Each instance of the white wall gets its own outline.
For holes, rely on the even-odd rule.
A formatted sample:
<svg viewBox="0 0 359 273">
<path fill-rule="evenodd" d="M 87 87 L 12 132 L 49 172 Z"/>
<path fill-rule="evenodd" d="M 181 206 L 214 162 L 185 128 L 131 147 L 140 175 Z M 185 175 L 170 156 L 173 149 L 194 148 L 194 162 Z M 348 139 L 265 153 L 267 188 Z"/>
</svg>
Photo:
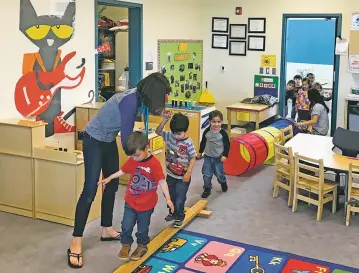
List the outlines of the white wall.
<svg viewBox="0 0 359 273">
<path fill-rule="evenodd" d="M 157 71 L 157 43 L 158 39 L 202 39 L 204 23 L 202 17 L 202 11 L 204 7 L 202 4 L 202 0 L 184 0 L 180 1 L 170 0 L 152 0 L 132 1 L 132 0 L 128 2 L 137 2 L 143 4 L 143 18 L 144 22 L 143 27 L 144 43 L 143 47 L 144 51 L 144 61 L 146 61 L 146 56 L 151 55 L 154 57 L 154 67 Z M 149 75 L 150 71 L 144 71 L 144 76 Z"/>
<path fill-rule="evenodd" d="M 260 0 L 244 0 L 240 1 L 228 0 L 221 2 L 220 6 L 216 0 L 206 0 L 203 10 L 204 14 L 203 18 L 204 28 L 203 28 L 205 48 L 204 56 L 204 80 L 208 80 L 209 86 L 209 90 L 212 91 L 217 101 L 217 107 L 225 113 L 225 106 L 234 102 L 253 96 L 253 78 L 255 74 L 259 73 L 260 61 L 260 55 L 264 53 L 273 54 L 277 55 L 277 76 L 280 72 L 280 63 L 282 30 L 282 17 L 284 13 L 342 13 L 343 17 L 342 26 L 342 37 L 348 37 L 350 28 L 350 19 L 351 13 L 356 11 L 357 1 L 353 0 L 340 1 L 334 0 L 303 0 L 299 2 L 291 0 L 278 0 L 274 1 Z M 266 52 L 259 52 L 247 51 L 247 57 L 228 56 L 228 50 L 211 49 L 211 17 L 229 17 L 232 24 L 239 23 L 247 24 L 248 17 L 266 17 L 267 21 L 266 40 Z M 340 73 L 337 124 L 339 126 L 343 126 L 344 120 L 344 98 L 350 91 L 350 86 L 359 84 L 359 76 L 350 74 L 347 69 L 348 63 L 347 57 L 342 56 L 340 62 Z M 243 15 L 239 16 L 235 16 L 235 7 L 239 6 L 243 7 Z M 225 65 L 226 72 L 220 72 L 220 65 Z"/>
<path fill-rule="evenodd" d="M 21 118 L 22 116 L 17 112 L 14 102 L 14 90 L 16 83 L 22 75 L 22 68 L 23 54 L 37 52 L 38 48 L 29 41 L 19 30 L 19 1 L 10 1 L 6 10 L 2 9 L 0 20 L 0 24 L 5 26 L 3 33 L 4 38 L 0 44 L 0 51 L 2 55 L 3 68 L 0 74 L 1 89 L 0 90 L 1 97 L 0 104 L 0 118 Z M 75 66 L 80 65 L 82 57 L 86 58 L 86 74 L 82 83 L 79 87 L 75 89 L 62 91 L 63 107 L 65 113 L 71 109 L 75 105 L 80 104 L 87 100 L 87 95 L 89 90 L 94 88 L 94 33 L 90 32 L 88 23 L 84 18 L 88 17 L 87 4 L 87 0 L 78 0 L 76 10 L 75 33 L 72 39 L 61 48 L 63 55 L 75 50 L 77 53 L 75 57 L 71 62 Z M 49 14 L 50 5 L 48 0 L 32 0 L 33 5 L 38 15 L 45 15 Z"/>
<path fill-rule="evenodd" d="M 2 58 L 3 68 L 0 74 L 1 87 L 0 92 L 1 97 L 0 102 L 0 119 L 13 118 L 24 118 L 16 109 L 14 101 L 14 93 L 15 85 L 22 75 L 22 62 L 24 53 L 35 53 L 39 49 L 29 41 L 19 30 L 20 1 L 11 1 L 7 3 L 7 7 L 1 9 L 0 24 L 5 27 L 2 34 L 4 38 L 0 44 L 0 52 L 2 52 Z M 77 53 L 74 59 L 71 60 L 71 64 L 75 67 L 81 64 L 81 58 L 86 58 L 86 74 L 83 81 L 80 86 L 75 89 L 67 90 L 62 90 L 62 109 L 65 114 L 75 106 L 88 101 L 87 97 L 89 90 L 94 89 L 94 33 L 88 30 L 93 27 L 89 25 L 87 18 L 91 15 L 89 15 L 89 9 L 88 0 L 78 0 L 76 8 L 75 34 L 71 40 L 60 49 L 63 51 L 62 57 L 68 53 L 75 50 Z M 74 133 L 56 135 L 47 139 L 48 145 L 59 145 L 71 148 L 74 144 Z M 32 0 L 32 3 L 38 15 L 48 15 L 50 11 L 50 1 L 46 0 Z M 74 124 L 74 114 L 68 121 L 70 124 Z M 93 7 L 91 16 L 94 17 Z"/>
<path fill-rule="evenodd" d="M 154 0 L 143 0 L 141 1 L 129 1 L 143 4 L 143 15 L 144 55 L 149 52 L 153 55 L 154 67 L 157 71 L 157 39 L 201 39 L 203 30 L 201 12 L 201 1 L 187 0 L 178 1 Z M 0 92 L 1 96 L 0 103 L 0 119 L 13 118 L 24 118 L 16 111 L 14 100 L 14 88 L 22 73 L 22 59 L 24 53 L 38 52 L 38 48 L 31 43 L 19 30 L 20 1 L 8 1 L 6 8 L 1 9 L 0 24 L 7 27 L 3 29 L 1 47 L 3 68 L 0 74 L 1 87 Z M 63 52 L 68 53 L 76 49 L 77 55 L 74 64 L 78 65 L 82 57 L 86 58 L 86 75 L 81 85 L 74 90 L 62 90 L 62 107 L 65 113 L 74 107 L 88 100 L 88 91 L 95 88 L 95 80 L 94 49 L 95 33 L 94 29 L 95 19 L 94 0 L 76 0 L 76 11 L 75 34 L 72 40 L 62 47 Z M 49 145 L 58 145 L 71 148 L 74 144 L 74 134 L 62 134 L 46 139 Z M 31 0 L 38 14 L 43 15 L 49 14 L 50 6 L 50 0 Z M 73 115 L 68 123 L 74 124 Z M 151 72 L 145 71 L 144 76 Z"/>
<path fill-rule="evenodd" d="M 204 39 L 204 81 L 209 81 L 209 88 L 217 100 L 217 107 L 225 113 L 225 106 L 232 103 L 253 95 L 253 77 L 258 72 L 261 52 L 248 52 L 246 57 L 229 56 L 227 50 L 211 49 L 211 17 L 216 16 L 230 17 L 230 23 L 247 23 L 247 17 L 267 17 L 267 36 L 266 53 L 277 54 L 277 69 L 279 74 L 280 64 L 282 25 L 282 13 L 308 13 L 308 6 L 311 13 L 343 13 L 343 25 L 342 36 L 348 38 L 351 12 L 355 11 L 357 0 L 348 0 L 341 2 L 334 0 L 302 0 L 300 4 L 292 0 L 279 0 L 275 1 L 257 0 L 243 0 L 239 2 L 234 0 L 227 0 L 220 3 L 215 0 L 184 0 L 180 1 L 168 0 L 134 0 L 130 2 L 143 3 L 144 61 L 153 58 L 155 70 L 157 69 L 157 39 Z M 14 87 L 21 74 L 22 58 L 24 53 L 37 51 L 36 47 L 18 30 L 19 6 L 19 1 L 8 1 L 6 9 L 0 16 L 0 24 L 4 25 L 3 37 L 7 37 L 0 44 L 0 49 L 3 54 L 2 61 L 4 65 L 0 77 L 1 87 L 0 118 L 21 118 L 14 105 Z M 94 47 L 95 32 L 91 30 L 95 24 L 93 0 L 76 0 L 76 32 L 72 40 L 61 48 L 64 52 L 77 51 L 78 60 L 82 57 L 86 57 L 86 76 L 81 86 L 73 90 L 64 90 L 62 103 L 65 113 L 75 106 L 87 100 L 88 91 L 95 88 Z M 344 96 L 350 92 L 351 85 L 359 85 L 359 76 L 347 72 L 348 58 L 343 56 L 341 62 L 338 107 L 338 125 L 342 125 L 344 117 Z M 49 0 L 32 0 L 34 6 L 39 14 L 48 14 L 49 8 Z M 235 6 L 243 6 L 243 16 L 234 16 Z M 220 72 L 220 65 L 225 65 L 226 72 Z M 69 138 L 66 143 L 70 144 L 74 142 Z M 151 72 L 144 71 L 144 77 Z"/>
</svg>

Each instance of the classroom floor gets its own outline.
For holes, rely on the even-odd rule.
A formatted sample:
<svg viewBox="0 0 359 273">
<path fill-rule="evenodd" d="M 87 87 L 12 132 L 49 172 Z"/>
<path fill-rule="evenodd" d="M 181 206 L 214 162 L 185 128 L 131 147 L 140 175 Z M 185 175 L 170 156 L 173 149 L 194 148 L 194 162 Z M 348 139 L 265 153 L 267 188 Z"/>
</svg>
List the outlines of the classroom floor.
<svg viewBox="0 0 359 273">
<path fill-rule="evenodd" d="M 359 268 L 359 260 L 357 256 L 359 252 L 358 236 L 359 224 L 359 216 L 353 216 L 350 228 L 345 226 L 343 209 L 332 215 L 329 208 L 324 210 L 323 219 L 319 224 L 315 219 L 316 211 L 314 206 L 309 207 L 305 204 L 301 204 L 295 214 L 287 206 L 287 201 L 283 193 L 278 199 L 273 199 L 271 187 L 274 168 L 270 166 L 260 166 L 256 170 L 241 177 L 228 177 L 229 192 L 222 194 L 218 184 L 214 181 L 214 189 L 209 199 L 209 209 L 214 211 L 210 219 L 197 218 L 185 229 L 192 231 L 232 240 L 253 245 L 291 253 L 349 266 Z M 0 212 L 0 273 L 40 273 L 75 272 L 67 266 L 66 251 L 71 238 L 72 228 L 39 220 L 35 220 Z M 88 224 L 85 234 L 84 249 L 84 267 L 77 272 L 111 272 L 119 266 L 121 261 L 116 258 L 120 247 L 120 242 L 100 242 L 99 238 L 100 234 L 99 219 Z M 163 220 L 166 211 L 163 199 L 160 195 L 160 202 L 153 216 L 150 231 L 150 236 L 154 236 L 166 227 L 167 223 Z M 188 197 L 188 205 L 192 205 L 199 199 L 202 192 L 202 183 L 200 171 L 201 164 L 197 163 L 194 172 L 192 183 Z M 114 226 L 120 230 L 123 210 L 123 201 L 124 187 L 120 185 L 114 217 Z"/>
</svg>

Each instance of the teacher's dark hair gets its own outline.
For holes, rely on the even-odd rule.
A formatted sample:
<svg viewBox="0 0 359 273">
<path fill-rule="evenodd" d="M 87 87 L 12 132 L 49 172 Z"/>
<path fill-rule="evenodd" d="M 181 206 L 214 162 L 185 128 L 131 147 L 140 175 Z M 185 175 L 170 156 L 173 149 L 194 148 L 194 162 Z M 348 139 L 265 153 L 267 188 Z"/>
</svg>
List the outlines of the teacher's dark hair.
<svg viewBox="0 0 359 273">
<path fill-rule="evenodd" d="M 155 115 L 160 115 L 165 106 L 165 98 L 167 93 L 168 95 L 171 91 L 171 87 L 169 82 L 167 78 L 162 74 L 157 72 L 151 74 L 145 78 L 140 81 L 137 85 L 137 89 L 141 96 L 142 101 L 144 105 L 148 107 L 151 113 Z"/>
<path fill-rule="evenodd" d="M 329 113 L 329 109 L 327 105 L 325 103 L 324 98 L 317 89 L 313 88 L 308 91 L 308 98 L 310 102 L 310 108 L 311 110 L 314 106 L 314 105 L 318 103 L 323 105 L 328 113 Z"/>
</svg>

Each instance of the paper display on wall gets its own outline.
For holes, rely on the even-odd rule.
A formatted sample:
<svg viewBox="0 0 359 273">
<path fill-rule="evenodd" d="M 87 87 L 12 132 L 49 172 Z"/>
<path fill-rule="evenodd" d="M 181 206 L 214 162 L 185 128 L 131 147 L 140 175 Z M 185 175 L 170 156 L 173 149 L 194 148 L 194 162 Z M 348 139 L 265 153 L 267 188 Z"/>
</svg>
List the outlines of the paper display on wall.
<svg viewBox="0 0 359 273">
<path fill-rule="evenodd" d="M 203 40 L 158 40 L 158 67 L 159 71 L 166 76 L 170 83 L 172 91 L 168 99 L 169 101 L 173 100 L 180 101 L 198 101 L 202 91 L 203 73 L 202 75 L 203 67 Z"/>
<path fill-rule="evenodd" d="M 213 46 L 216 47 L 222 48 L 226 48 L 227 46 L 227 40 L 228 38 L 224 36 L 221 36 L 217 35 L 215 36 L 214 37 Z"/>
<path fill-rule="evenodd" d="M 351 30 L 359 30 L 359 13 L 354 13 L 352 14 L 351 23 Z"/>
<path fill-rule="evenodd" d="M 272 95 L 270 96 L 278 97 L 278 85 L 279 79 L 277 76 L 273 76 L 255 75 L 254 80 L 254 96 L 265 95 Z"/>
<path fill-rule="evenodd" d="M 261 57 L 261 65 L 259 66 L 264 67 L 276 67 L 276 55 L 274 55 L 262 54 Z"/>
<path fill-rule="evenodd" d="M 235 54 L 245 54 L 246 50 L 246 44 L 244 43 L 232 43 L 231 50 L 232 53 Z"/>
<path fill-rule="evenodd" d="M 345 38 L 340 39 L 338 36 L 336 39 L 336 43 L 335 54 L 338 55 L 347 55 L 348 53 L 349 42 L 348 39 L 343 39 Z"/>
<path fill-rule="evenodd" d="M 353 55 L 349 56 L 349 72 L 352 73 L 359 73 L 359 55 Z"/>
<path fill-rule="evenodd" d="M 253 36 L 249 41 L 249 48 L 254 49 L 263 49 L 263 38 L 259 37 L 258 38 Z"/>
</svg>

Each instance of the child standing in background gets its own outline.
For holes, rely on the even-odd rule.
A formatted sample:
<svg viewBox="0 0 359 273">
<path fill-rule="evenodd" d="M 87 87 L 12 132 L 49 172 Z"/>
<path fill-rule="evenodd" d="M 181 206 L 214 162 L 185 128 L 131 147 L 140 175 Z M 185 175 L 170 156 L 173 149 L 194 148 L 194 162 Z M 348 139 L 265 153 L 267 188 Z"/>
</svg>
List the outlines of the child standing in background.
<svg viewBox="0 0 359 273">
<path fill-rule="evenodd" d="M 294 95 L 295 81 L 293 80 L 289 80 L 286 86 L 286 90 L 285 105 L 285 118 L 288 114 L 288 101 L 290 98 L 293 102 L 294 101 L 296 100 Z"/>
<path fill-rule="evenodd" d="M 158 201 L 157 190 L 157 185 L 159 184 L 163 192 L 169 207 L 173 211 L 174 207 L 170 197 L 168 186 L 166 182 L 160 162 L 152 155 L 148 151 L 148 143 L 147 138 L 142 132 L 133 132 L 127 138 L 124 148 L 125 154 L 131 157 L 127 161 L 121 168 L 121 170 L 102 180 L 101 184 L 107 184 L 113 179 L 118 178 L 126 174 L 131 174 L 130 182 L 128 184 L 125 197 L 125 205 L 122 223 L 121 239 L 122 247 L 118 257 L 126 261 L 129 257 L 129 253 L 133 242 L 132 233 L 137 222 L 137 232 L 136 234 L 138 246 L 131 256 L 131 260 L 138 260 L 147 253 L 147 244 L 151 241 L 148 235 L 151 216 Z"/>
<path fill-rule="evenodd" d="M 171 132 L 167 132 L 163 131 L 165 124 L 170 120 L 171 116 L 170 110 L 164 113 L 164 119 L 156 130 L 156 134 L 161 135 L 166 143 L 166 163 L 167 175 L 166 180 L 169 188 L 169 192 L 174 205 L 174 212 L 170 211 L 168 215 L 165 219 L 167 221 L 174 221 L 173 227 L 179 228 L 183 225 L 183 221 L 185 217 L 184 207 L 187 196 L 187 192 L 191 181 L 191 175 L 196 159 L 196 151 L 194 145 L 193 140 L 187 136 L 187 134 L 189 123 L 188 117 L 180 113 L 176 113 L 172 118 L 170 124 L 170 128 Z"/>
<path fill-rule="evenodd" d="M 305 121 L 310 120 L 310 102 L 308 96 L 308 92 L 310 85 L 310 81 L 308 78 L 304 78 L 302 82 L 302 87 L 298 92 L 298 94 L 296 102 L 296 106 L 298 114 L 298 120 L 296 121 Z"/>
<path fill-rule="evenodd" d="M 228 186 L 226 180 L 223 163 L 228 156 L 229 151 L 230 147 L 230 143 L 229 138 L 226 131 L 223 129 L 221 127 L 223 119 L 223 115 L 219 110 L 215 110 L 210 113 L 209 117 L 210 123 L 210 127 L 204 131 L 200 145 L 199 154 L 196 158 L 200 159 L 204 152 L 204 161 L 202 171 L 204 182 L 204 191 L 201 198 L 206 198 L 210 196 L 212 187 L 212 183 L 211 181 L 214 174 L 217 178 L 217 179 L 221 186 L 222 191 L 225 192 L 228 190 Z"/>
<path fill-rule="evenodd" d="M 295 86 L 292 99 L 292 103 L 291 118 L 294 120 L 296 117 L 297 110 L 296 109 L 296 100 L 298 93 L 298 92 L 302 87 L 302 76 L 298 75 L 297 74 L 294 78 Z"/>
<path fill-rule="evenodd" d="M 315 75 L 312 73 L 308 73 L 306 77 L 307 78 L 309 79 L 310 84 L 310 88 L 315 88 Z"/>
</svg>

